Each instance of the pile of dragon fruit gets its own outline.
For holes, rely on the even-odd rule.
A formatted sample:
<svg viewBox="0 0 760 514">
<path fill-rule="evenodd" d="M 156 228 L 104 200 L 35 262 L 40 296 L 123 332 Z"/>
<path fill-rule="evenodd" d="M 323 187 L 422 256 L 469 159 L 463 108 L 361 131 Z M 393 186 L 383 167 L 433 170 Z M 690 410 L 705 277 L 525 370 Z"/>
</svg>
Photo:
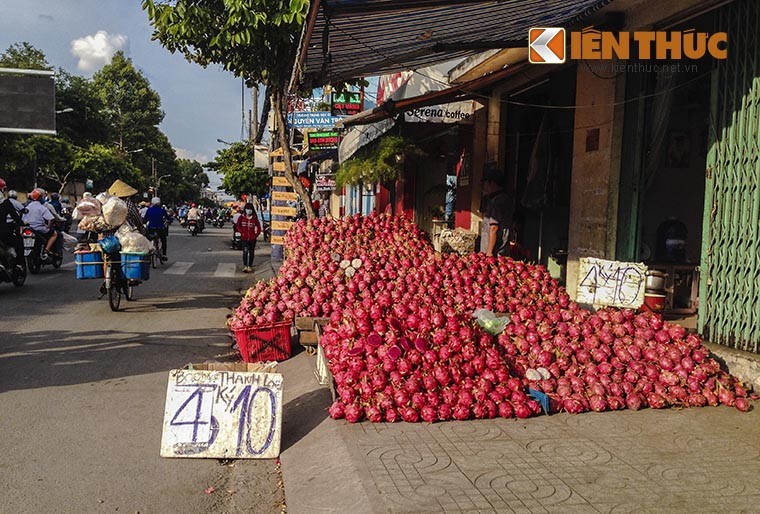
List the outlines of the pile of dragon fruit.
<svg viewBox="0 0 760 514">
<path fill-rule="evenodd" d="M 480 254 L 465 255 L 437 254 L 417 226 L 402 217 L 375 215 L 338 220 L 326 219 L 298 222 L 286 237 L 287 258 L 276 278 L 257 284 L 248 291 L 228 324 L 233 329 L 307 316 L 330 317 L 320 342 L 335 380 L 338 398 L 330 408 L 330 416 L 350 421 L 443 421 L 452 419 L 530 417 L 543 411 L 538 399 L 543 394 L 552 412 L 565 411 L 571 413 L 627 409 L 731 405 L 742 411 L 750 410 L 749 394 L 737 379 L 722 371 L 696 335 L 688 334 L 683 327 L 666 323 L 659 315 L 611 308 L 590 312 L 575 303 L 542 266 Z M 482 307 L 510 319 L 499 335 L 489 334 L 471 313 Z"/>
</svg>

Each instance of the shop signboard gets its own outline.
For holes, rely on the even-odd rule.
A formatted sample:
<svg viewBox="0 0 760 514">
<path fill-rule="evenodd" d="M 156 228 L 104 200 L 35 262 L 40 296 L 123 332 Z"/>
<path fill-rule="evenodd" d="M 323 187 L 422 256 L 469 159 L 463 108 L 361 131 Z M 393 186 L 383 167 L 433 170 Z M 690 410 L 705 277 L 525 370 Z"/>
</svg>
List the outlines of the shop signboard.
<svg viewBox="0 0 760 514">
<path fill-rule="evenodd" d="M 293 201 L 297 201 L 298 198 L 297 193 L 293 192 L 277 191 L 272 191 L 272 200 Z"/>
<path fill-rule="evenodd" d="M 285 216 L 296 216 L 297 213 L 296 208 L 292 207 L 278 206 L 272 206 L 271 211 L 272 215 Z"/>
<path fill-rule="evenodd" d="M 405 113 L 405 121 L 410 122 L 433 123 L 473 123 L 472 116 L 474 112 L 474 105 L 473 101 L 464 101 L 460 102 L 454 102 L 447 104 L 425 107 L 416 108 Z"/>
<path fill-rule="evenodd" d="M 309 132 L 307 135 L 308 146 L 310 151 L 321 150 L 331 150 L 339 148 L 340 136 L 338 130 L 331 130 L 329 131 L 321 131 Z"/>
<path fill-rule="evenodd" d="M 281 176 L 274 176 L 272 180 L 273 186 L 284 187 L 291 187 L 291 185 L 285 177 Z"/>
<path fill-rule="evenodd" d="M 284 236 L 278 235 L 272 235 L 271 238 L 271 244 L 276 245 L 283 245 L 284 243 Z"/>
<path fill-rule="evenodd" d="M 334 116 L 348 116 L 357 114 L 363 110 L 363 97 L 361 92 L 349 92 L 335 92 L 331 93 L 331 114 Z"/>
<path fill-rule="evenodd" d="M 290 229 L 293 225 L 295 223 L 291 221 L 278 221 L 276 220 L 271 222 L 271 228 L 274 230 L 281 230 L 286 231 Z"/>
<path fill-rule="evenodd" d="M 644 297 L 647 267 L 642 263 L 619 262 L 593 258 L 581 258 L 579 265 L 579 281 L 577 289 L 577 302 L 582 303 L 636 309 L 644 303 Z"/>
<path fill-rule="evenodd" d="M 333 192 L 336 188 L 336 184 L 335 175 L 331 174 L 326 174 L 322 175 L 318 174 L 315 180 L 315 187 L 318 192 Z"/>
<path fill-rule="evenodd" d="M 330 112 L 324 111 L 298 111 L 288 113 L 288 126 L 297 129 L 315 128 L 315 129 L 335 127 L 336 123 L 343 117 L 339 116 L 333 116 Z"/>
<path fill-rule="evenodd" d="M 283 161 L 276 161 L 272 163 L 272 170 L 275 172 L 285 172 L 286 168 L 285 167 L 285 162 Z"/>
<path fill-rule="evenodd" d="M 205 369 L 176 369 L 169 372 L 160 456 L 165 457 L 206 458 L 253 458 L 266 459 L 278 457 L 280 451 L 282 416 L 282 394 L 283 378 L 281 374 L 261 371 L 237 371 L 265 367 L 261 364 L 236 363 L 199 365 Z"/>
</svg>

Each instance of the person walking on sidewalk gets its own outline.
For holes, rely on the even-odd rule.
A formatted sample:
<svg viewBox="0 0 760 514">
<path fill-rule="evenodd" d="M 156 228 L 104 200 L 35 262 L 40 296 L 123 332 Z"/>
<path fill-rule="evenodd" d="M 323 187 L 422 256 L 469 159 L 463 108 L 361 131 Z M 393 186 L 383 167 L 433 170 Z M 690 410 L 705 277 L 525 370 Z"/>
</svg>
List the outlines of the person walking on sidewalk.
<svg viewBox="0 0 760 514">
<path fill-rule="evenodd" d="M 243 265 L 243 272 L 247 273 L 252 271 L 256 241 L 262 229 L 252 203 L 245 203 L 243 214 L 238 219 L 236 225 L 237 231 L 241 234 Z"/>
</svg>

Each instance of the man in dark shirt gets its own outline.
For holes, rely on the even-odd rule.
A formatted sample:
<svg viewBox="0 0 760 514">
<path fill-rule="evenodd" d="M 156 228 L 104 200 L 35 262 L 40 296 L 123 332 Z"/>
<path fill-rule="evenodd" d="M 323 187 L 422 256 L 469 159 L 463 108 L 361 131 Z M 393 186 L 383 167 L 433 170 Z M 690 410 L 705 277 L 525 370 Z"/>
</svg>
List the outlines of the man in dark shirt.
<svg viewBox="0 0 760 514">
<path fill-rule="evenodd" d="M 16 255 L 16 265 L 24 268 L 24 257 L 23 242 L 19 233 L 19 229 L 23 224 L 22 219 L 16 207 L 10 199 L 5 197 L 6 184 L 4 180 L 0 178 L 0 240 L 5 246 L 14 248 Z M 12 221 L 7 221 L 9 216 Z"/>
<path fill-rule="evenodd" d="M 504 189 L 504 174 L 493 165 L 487 165 L 483 173 L 483 190 L 485 206 L 483 223 L 481 233 L 481 250 L 488 255 L 509 255 L 509 250 L 508 234 L 511 227 L 514 208 L 514 199 Z"/>
</svg>

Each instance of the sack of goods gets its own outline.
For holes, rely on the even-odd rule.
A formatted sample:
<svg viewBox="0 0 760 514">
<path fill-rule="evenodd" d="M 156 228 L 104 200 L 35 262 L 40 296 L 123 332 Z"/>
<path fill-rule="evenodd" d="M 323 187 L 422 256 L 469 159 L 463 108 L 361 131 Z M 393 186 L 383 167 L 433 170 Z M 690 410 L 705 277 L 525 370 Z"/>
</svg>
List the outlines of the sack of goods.
<svg viewBox="0 0 760 514">
<path fill-rule="evenodd" d="M 127 216 L 128 208 L 126 203 L 118 197 L 110 197 L 105 203 L 102 208 L 102 213 L 105 220 L 110 226 L 121 226 L 125 221 Z"/>
<path fill-rule="evenodd" d="M 101 214 L 101 210 L 102 206 L 99 200 L 93 197 L 83 198 L 76 206 L 76 209 L 79 215 L 84 217 L 89 216 L 97 216 Z"/>
<path fill-rule="evenodd" d="M 152 247 L 152 243 L 144 236 L 138 232 L 128 231 L 121 231 L 117 233 L 121 246 L 123 252 L 134 253 L 149 253 Z"/>
<path fill-rule="evenodd" d="M 89 215 L 91 216 L 86 216 L 80 221 L 79 225 L 79 229 L 84 231 L 95 232 L 97 233 L 107 231 L 113 228 L 107 223 L 102 215 Z"/>
</svg>

